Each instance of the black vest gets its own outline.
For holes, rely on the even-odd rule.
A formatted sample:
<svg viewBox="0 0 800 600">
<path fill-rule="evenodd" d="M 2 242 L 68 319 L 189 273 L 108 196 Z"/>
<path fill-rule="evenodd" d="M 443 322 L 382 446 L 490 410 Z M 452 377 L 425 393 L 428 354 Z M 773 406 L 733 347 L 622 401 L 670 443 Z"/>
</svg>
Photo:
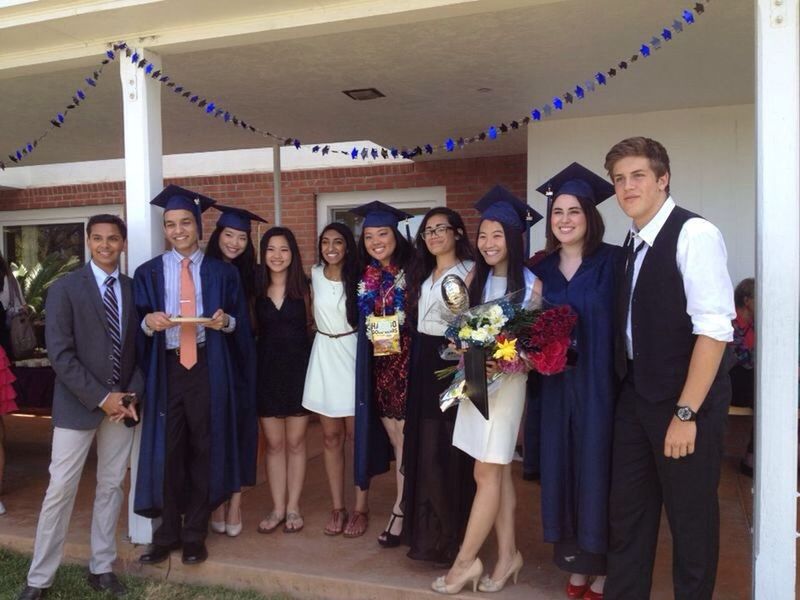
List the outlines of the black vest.
<svg viewBox="0 0 800 600">
<path fill-rule="evenodd" d="M 687 305 L 682 276 L 676 261 L 677 241 L 685 221 L 699 216 L 677 206 L 672 211 L 643 259 L 634 288 L 631 306 L 631 327 L 633 347 L 634 385 L 637 393 L 653 403 L 678 398 L 684 386 L 696 337 L 693 333 L 692 321 L 686 310 Z M 626 300 L 620 293 L 618 301 L 617 369 L 620 376 L 625 374 L 625 332 L 627 316 Z"/>
</svg>

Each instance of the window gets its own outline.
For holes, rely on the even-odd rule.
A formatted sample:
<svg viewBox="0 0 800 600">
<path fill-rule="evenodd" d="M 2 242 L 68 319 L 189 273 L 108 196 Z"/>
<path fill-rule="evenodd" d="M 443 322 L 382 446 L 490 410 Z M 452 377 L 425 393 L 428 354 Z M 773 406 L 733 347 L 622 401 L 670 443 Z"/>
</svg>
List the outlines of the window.
<svg viewBox="0 0 800 600">
<path fill-rule="evenodd" d="M 123 205 L 107 205 L 50 209 L 7 211 L 0 211 L 0 249 L 8 263 L 22 264 L 30 268 L 42 262 L 49 256 L 56 256 L 65 261 L 74 256 L 78 258 L 80 264 L 85 264 L 89 258 L 85 244 L 85 227 L 90 217 L 95 214 L 106 213 L 123 216 Z"/>
<path fill-rule="evenodd" d="M 65 260 L 73 256 L 77 256 L 81 264 L 85 264 L 84 222 L 72 222 L 70 223 L 22 225 L 15 225 L 3 227 L 5 257 L 8 263 L 21 264 L 29 268 L 44 261 L 48 256 L 55 255 Z"/>
<path fill-rule="evenodd" d="M 416 216 L 409 220 L 410 236 L 414 237 L 424 214 L 433 207 L 446 205 L 446 187 L 441 187 L 396 189 L 356 192 L 322 193 L 317 195 L 317 216 L 318 234 L 329 223 L 335 221 L 346 223 L 352 230 L 357 240 L 360 236 L 362 218 L 349 212 L 352 208 L 374 200 L 378 200 Z"/>
</svg>

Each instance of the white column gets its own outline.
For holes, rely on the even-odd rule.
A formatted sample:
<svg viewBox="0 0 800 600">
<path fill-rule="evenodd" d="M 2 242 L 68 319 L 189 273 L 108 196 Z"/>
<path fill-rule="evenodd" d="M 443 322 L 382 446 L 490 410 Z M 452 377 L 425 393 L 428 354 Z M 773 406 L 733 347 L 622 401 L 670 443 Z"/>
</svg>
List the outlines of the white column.
<svg viewBox="0 0 800 600">
<path fill-rule="evenodd" d="M 756 0 L 756 115 L 757 131 L 756 308 L 757 390 L 754 501 L 753 598 L 795 598 L 796 560 L 798 353 L 798 308 L 800 300 L 800 213 L 797 208 L 800 197 L 800 123 L 798 35 L 798 0 Z"/>
<path fill-rule="evenodd" d="M 273 178 L 274 200 L 274 223 L 277 227 L 281 225 L 281 212 L 282 208 L 281 187 L 281 146 L 276 140 L 273 144 Z"/>
<path fill-rule="evenodd" d="M 160 84 L 134 65 L 122 52 L 119 57 L 123 100 L 125 160 L 126 202 L 126 219 L 128 227 L 128 272 L 133 273 L 136 267 L 163 251 L 164 245 L 161 210 L 150 206 L 149 202 L 163 187 L 162 164 L 162 140 L 160 94 Z M 128 504 L 128 530 L 131 541 L 138 544 L 151 543 L 154 527 L 154 521 L 133 514 L 133 510 L 141 430 L 139 425 L 136 430 L 131 458 L 131 487 Z M 137 54 L 160 67 L 160 57 L 142 49 L 136 49 Z"/>
<path fill-rule="evenodd" d="M 124 119 L 125 171 L 126 191 L 126 219 L 129 230 L 129 238 L 136 241 L 128 246 L 128 269 L 131 274 L 141 264 L 164 250 L 164 240 L 161 213 L 161 209 L 150 207 L 149 202 L 163 187 L 162 162 L 162 138 L 160 98 L 161 84 L 145 74 L 144 70 L 138 68 L 121 52 L 120 57 Z M 141 49 L 135 49 L 137 54 L 160 67 L 161 61 L 159 56 Z"/>
</svg>

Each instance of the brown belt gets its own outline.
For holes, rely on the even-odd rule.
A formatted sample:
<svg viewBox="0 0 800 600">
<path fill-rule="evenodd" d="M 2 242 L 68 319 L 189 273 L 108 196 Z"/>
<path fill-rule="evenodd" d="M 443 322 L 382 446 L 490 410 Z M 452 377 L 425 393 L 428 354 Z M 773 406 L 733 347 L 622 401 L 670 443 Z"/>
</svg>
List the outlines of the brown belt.
<svg viewBox="0 0 800 600">
<path fill-rule="evenodd" d="M 327 333 L 317 329 L 317 332 L 325 336 L 330 338 L 335 339 L 348 336 L 353 334 L 357 332 L 357 329 L 355 329 L 344 333 L 334 334 Z"/>
</svg>

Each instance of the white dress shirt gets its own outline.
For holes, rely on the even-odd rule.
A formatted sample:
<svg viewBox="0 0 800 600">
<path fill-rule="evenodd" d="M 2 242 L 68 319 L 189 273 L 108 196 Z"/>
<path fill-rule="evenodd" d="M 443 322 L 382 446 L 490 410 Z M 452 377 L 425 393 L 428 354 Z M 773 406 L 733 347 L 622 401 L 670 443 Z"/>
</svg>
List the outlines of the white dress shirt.
<svg viewBox="0 0 800 600">
<path fill-rule="evenodd" d="M 418 307 L 418 332 L 433 336 L 443 336 L 450 320 L 454 317 L 444 303 L 441 293 L 442 282 L 445 276 L 453 274 L 464 280 L 474 265 L 474 261 L 468 260 L 458 262 L 441 275 L 437 280 L 433 281 L 433 272 L 421 285 Z"/>
<path fill-rule="evenodd" d="M 719 341 L 730 342 L 733 338 L 732 319 L 736 317 L 733 296 L 733 288 L 727 268 L 727 252 L 722 235 L 718 228 L 704 218 L 691 218 L 684 223 L 678 237 L 676 255 L 677 266 L 682 276 L 685 295 L 687 300 L 686 311 L 691 318 L 694 335 L 703 335 Z M 634 262 L 632 290 L 635 288 L 641 266 L 648 249 L 653 246 L 655 240 L 675 206 L 674 200 L 669 196 L 656 215 L 640 231 L 632 224 L 630 232 L 635 248 L 644 243 Z M 628 358 L 633 358 L 633 345 L 631 327 L 631 309 L 629 302 L 626 329 L 626 342 Z"/>
</svg>

